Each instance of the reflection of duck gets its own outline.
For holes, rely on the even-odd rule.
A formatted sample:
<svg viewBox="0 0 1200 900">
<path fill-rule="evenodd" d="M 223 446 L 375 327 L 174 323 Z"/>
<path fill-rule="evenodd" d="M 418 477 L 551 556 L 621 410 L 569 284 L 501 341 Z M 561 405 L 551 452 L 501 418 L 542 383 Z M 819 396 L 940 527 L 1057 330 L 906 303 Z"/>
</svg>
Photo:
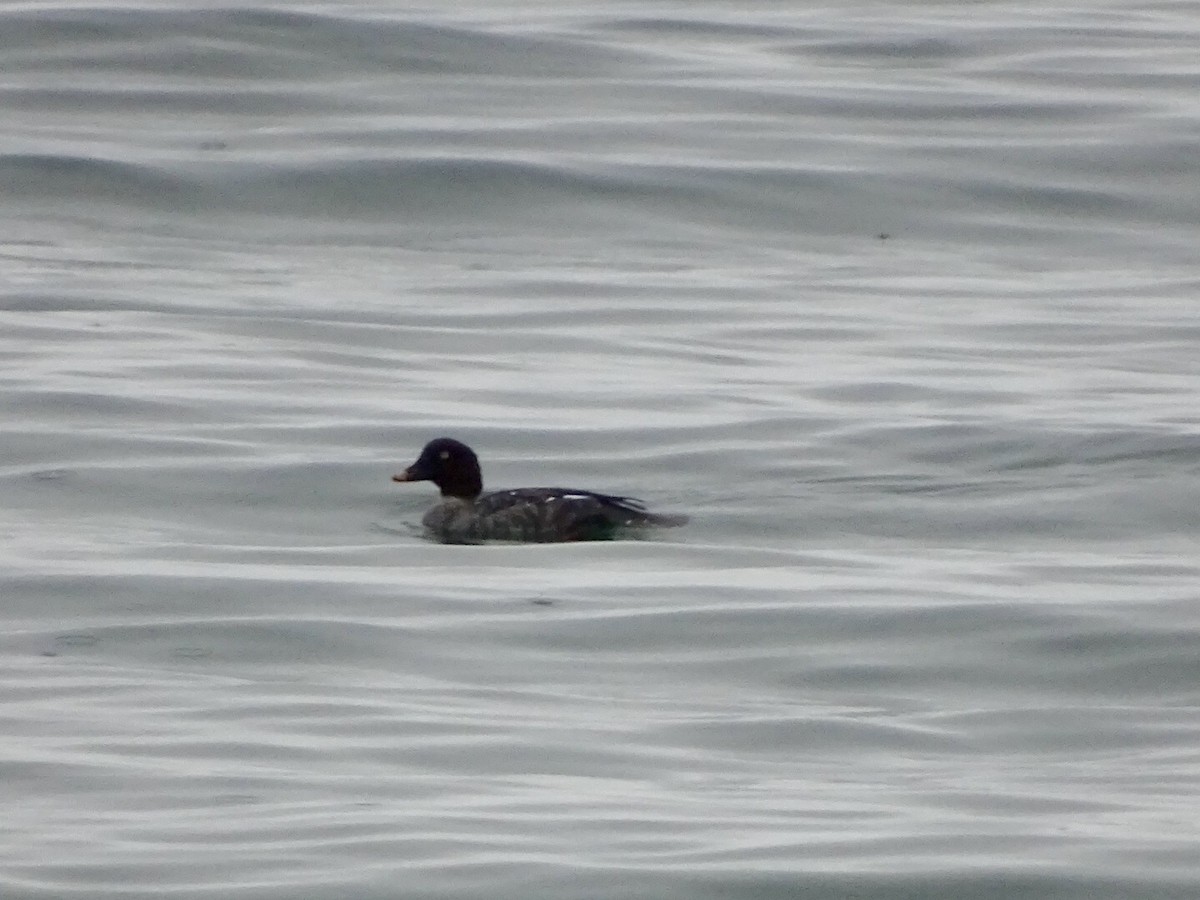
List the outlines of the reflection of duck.
<svg viewBox="0 0 1200 900">
<path fill-rule="evenodd" d="M 466 445 L 451 438 L 439 438 L 427 443 L 416 462 L 392 479 L 398 482 L 433 481 L 441 491 L 442 500 L 424 515 L 422 522 L 433 536 L 445 543 L 472 543 L 489 540 L 552 542 L 611 539 L 620 528 L 675 527 L 687 523 L 687 516 L 650 513 L 638 499 L 565 488 L 523 488 L 482 494 L 482 473 L 476 454 Z"/>
</svg>

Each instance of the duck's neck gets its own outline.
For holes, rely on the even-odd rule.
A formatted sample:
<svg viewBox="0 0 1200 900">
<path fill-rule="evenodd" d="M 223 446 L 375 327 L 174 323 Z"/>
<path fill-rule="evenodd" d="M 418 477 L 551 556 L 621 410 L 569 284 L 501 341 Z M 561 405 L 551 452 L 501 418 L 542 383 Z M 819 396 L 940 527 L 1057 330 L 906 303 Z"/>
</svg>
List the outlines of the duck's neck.
<svg viewBox="0 0 1200 900">
<path fill-rule="evenodd" d="M 459 499 L 471 503 L 482 493 L 482 479 L 479 471 L 458 473 L 444 478 L 437 483 L 443 498 L 450 499 Z"/>
</svg>

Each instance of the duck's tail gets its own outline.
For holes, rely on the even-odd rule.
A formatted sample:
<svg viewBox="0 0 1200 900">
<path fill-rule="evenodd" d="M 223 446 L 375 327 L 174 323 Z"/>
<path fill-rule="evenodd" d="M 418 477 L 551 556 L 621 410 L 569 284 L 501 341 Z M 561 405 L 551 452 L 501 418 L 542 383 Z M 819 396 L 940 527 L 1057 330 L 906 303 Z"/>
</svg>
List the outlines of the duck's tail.
<svg viewBox="0 0 1200 900">
<path fill-rule="evenodd" d="M 647 510 L 643 501 L 636 498 L 604 495 L 598 495 L 609 505 L 619 510 L 624 517 L 623 525 L 635 527 L 677 527 L 686 524 L 689 520 L 688 516 L 679 514 L 663 513 L 653 513 Z"/>
<path fill-rule="evenodd" d="M 685 525 L 690 521 L 690 517 L 682 514 L 660 513 L 644 513 L 645 522 L 641 523 L 651 527 L 677 527 Z"/>
</svg>

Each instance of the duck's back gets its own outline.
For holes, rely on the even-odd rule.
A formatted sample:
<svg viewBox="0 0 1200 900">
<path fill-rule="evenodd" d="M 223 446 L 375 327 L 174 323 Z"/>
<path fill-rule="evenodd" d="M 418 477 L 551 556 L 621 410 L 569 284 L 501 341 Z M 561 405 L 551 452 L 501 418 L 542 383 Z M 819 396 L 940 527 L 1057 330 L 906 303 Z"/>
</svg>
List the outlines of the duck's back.
<svg viewBox="0 0 1200 900">
<path fill-rule="evenodd" d="M 425 523 L 444 540 L 459 542 L 495 540 L 534 542 L 554 542 L 610 539 L 620 528 L 665 527 L 685 524 L 686 517 L 654 514 L 647 511 L 640 500 L 575 489 L 546 487 L 513 489 L 484 494 L 472 503 L 465 501 L 448 501 L 431 511 Z"/>
</svg>

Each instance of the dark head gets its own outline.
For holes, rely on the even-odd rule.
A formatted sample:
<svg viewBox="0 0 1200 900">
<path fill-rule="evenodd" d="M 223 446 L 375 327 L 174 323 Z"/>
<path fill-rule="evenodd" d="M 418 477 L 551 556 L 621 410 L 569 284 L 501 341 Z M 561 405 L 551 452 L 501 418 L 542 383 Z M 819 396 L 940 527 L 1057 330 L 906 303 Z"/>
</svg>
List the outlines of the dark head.
<svg viewBox="0 0 1200 900">
<path fill-rule="evenodd" d="M 431 481 L 437 485 L 443 496 L 474 500 L 482 491 L 482 476 L 478 460 L 474 452 L 466 445 L 453 439 L 442 437 L 434 440 L 425 445 L 418 459 L 402 473 L 392 476 L 395 482 Z"/>
</svg>

